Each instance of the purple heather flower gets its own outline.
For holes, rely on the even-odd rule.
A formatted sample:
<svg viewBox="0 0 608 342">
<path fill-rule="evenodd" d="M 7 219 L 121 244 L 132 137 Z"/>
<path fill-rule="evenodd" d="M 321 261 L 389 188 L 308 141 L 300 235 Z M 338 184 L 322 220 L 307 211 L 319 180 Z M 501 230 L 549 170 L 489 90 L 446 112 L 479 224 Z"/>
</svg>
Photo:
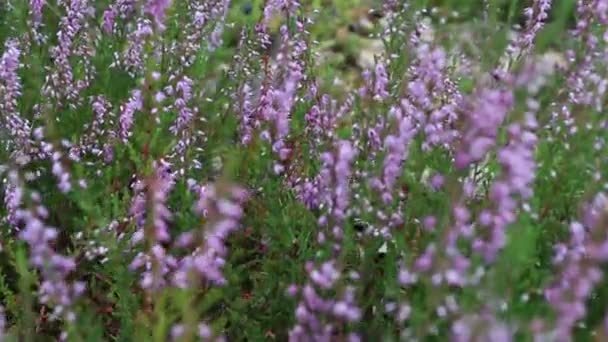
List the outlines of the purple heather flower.
<svg viewBox="0 0 608 342">
<path fill-rule="evenodd" d="M 377 100 L 382 100 L 388 97 L 389 95 L 387 88 L 389 81 L 388 75 L 385 66 L 381 63 L 376 64 L 375 73 L 374 84 L 373 88 L 374 98 L 379 99 Z"/>
<path fill-rule="evenodd" d="M 192 90 L 193 82 L 189 77 L 185 77 L 176 83 L 175 92 L 176 99 L 174 103 L 174 107 L 178 113 L 175 123 L 170 127 L 171 133 L 178 134 L 194 119 L 195 111 L 187 104 L 192 100 L 193 96 Z"/>
<path fill-rule="evenodd" d="M 335 227 L 331 232 L 337 240 L 341 240 L 342 230 L 341 225 L 345 218 L 350 199 L 350 188 L 349 179 L 351 175 L 351 165 L 357 153 L 349 141 L 339 141 L 337 144 L 337 150 L 336 154 L 326 153 L 322 155 L 324 167 L 321 171 L 318 186 L 322 187 L 319 192 L 321 197 L 321 203 L 329 208 L 328 216 L 332 218 Z M 327 216 L 323 215 L 320 220 Z"/>
<path fill-rule="evenodd" d="M 465 130 L 462 136 L 461 145 L 456 151 L 455 162 L 455 166 L 460 169 L 466 168 L 471 164 L 482 160 L 494 145 L 499 128 L 513 104 L 513 95 L 511 91 L 498 89 L 488 89 L 484 88 L 472 97 L 469 107 L 462 109 L 466 123 Z"/>
<path fill-rule="evenodd" d="M 159 29 L 164 30 L 165 26 L 164 23 L 167 9 L 171 6 L 171 0 L 147 0 L 144 6 L 146 13 L 151 15 L 155 23 Z"/>
<path fill-rule="evenodd" d="M 6 327 L 6 322 L 5 311 L 3 306 L 0 306 L 0 341 L 2 341 L 5 339 Z"/>
<path fill-rule="evenodd" d="M 440 174 L 436 174 L 431 177 L 430 182 L 431 187 L 436 191 L 440 190 L 443 186 L 445 181 L 444 177 Z"/>
<path fill-rule="evenodd" d="M 32 15 L 32 23 L 34 27 L 38 27 L 41 23 L 42 19 L 42 11 L 45 4 L 45 0 L 30 0 L 29 2 L 31 17 Z"/>
<path fill-rule="evenodd" d="M 295 312 L 297 324 L 290 330 L 289 341 L 316 340 L 329 340 L 335 328 L 333 321 L 344 322 L 355 322 L 361 318 L 362 313 L 355 303 L 355 296 L 353 287 L 346 287 L 338 299 L 325 299 L 320 291 L 336 289 L 336 285 L 341 279 L 341 272 L 334 259 L 330 259 L 315 266 L 313 262 L 308 262 L 305 267 L 308 274 L 308 282 L 301 288 L 301 298 Z M 342 230 L 342 225 L 347 215 L 347 211 L 350 203 L 350 178 L 352 174 L 351 166 L 357 153 L 350 141 L 337 141 L 335 153 L 326 152 L 321 155 L 321 159 L 323 166 L 318 180 L 315 184 L 319 189 L 319 196 L 320 204 L 327 208 L 327 213 L 319 218 L 321 230 L 318 237 L 319 243 L 331 245 L 335 253 L 341 250 Z M 331 238 L 325 238 L 326 234 L 331 232 Z"/>
<path fill-rule="evenodd" d="M 22 201 L 23 195 L 23 190 L 21 187 L 13 185 L 12 182 L 6 186 L 4 194 L 4 202 L 7 213 L 6 220 L 15 229 L 18 222 L 17 213 Z M 14 178 L 14 175 L 9 175 L 9 177 Z"/>
<path fill-rule="evenodd" d="M 136 0 L 116 0 L 103 12 L 103 22 L 102 27 L 106 34 L 112 34 L 116 26 L 116 19 L 126 19 L 130 17 L 135 11 Z"/>
<path fill-rule="evenodd" d="M 212 329 L 205 323 L 199 323 L 197 327 L 197 331 L 198 335 L 201 339 L 206 340 L 212 337 Z"/>
<path fill-rule="evenodd" d="M 223 23 L 217 23 L 211 34 L 209 38 L 209 51 L 213 51 L 220 47 L 221 46 L 223 42 L 222 37 L 224 31 L 224 27 Z"/>
<path fill-rule="evenodd" d="M 135 195 L 131 203 L 130 214 L 136 225 L 137 229 L 131 239 L 132 244 L 140 244 L 145 238 L 154 245 L 149 251 L 137 255 L 132 262 L 130 268 L 137 269 L 144 268 L 140 283 L 142 288 L 154 292 L 159 290 L 166 286 L 167 278 L 177 266 L 177 261 L 172 255 L 167 255 L 167 251 L 158 243 L 164 243 L 170 241 L 170 233 L 168 229 L 168 222 L 173 217 L 166 205 L 167 198 L 174 185 L 174 176 L 170 171 L 169 164 L 162 160 L 154 163 L 155 173 L 149 180 L 145 182 L 138 180 L 134 185 Z"/>
<path fill-rule="evenodd" d="M 484 312 L 480 314 L 472 314 L 464 316 L 453 323 L 451 329 L 451 341 L 457 342 L 480 341 L 486 341 L 509 342 L 513 341 L 513 331 L 505 323 L 501 322 L 492 314 L 487 312 Z"/>
<path fill-rule="evenodd" d="M 545 289 L 545 297 L 556 312 L 555 328 L 560 336 L 571 336 L 572 330 L 577 322 L 586 316 L 586 303 L 594 288 L 603 278 L 601 265 L 608 260 L 608 253 L 605 252 L 608 245 L 608 235 L 605 228 L 608 215 L 606 211 L 608 200 L 605 194 L 599 192 L 591 202 L 584 207 L 583 222 L 572 222 L 571 227 L 571 239 L 567 247 L 559 249 L 555 259 L 559 272 L 550 286 Z"/>
<path fill-rule="evenodd" d="M 40 195 L 34 192 L 30 194 L 31 207 L 26 209 L 21 206 L 14 215 L 18 223 L 22 228 L 19 232 L 19 238 L 28 244 L 30 264 L 40 272 L 39 300 L 43 304 L 53 307 L 52 319 L 64 318 L 69 321 L 75 318 L 71 308 L 75 301 L 84 291 L 84 283 L 67 281 L 69 274 L 75 270 L 76 264 L 73 258 L 59 254 L 53 250 L 54 243 L 58 236 L 58 230 L 45 224 L 44 220 L 49 213 L 40 203 Z M 21 187 L 18 173 L 11 173 L 9 179 L 13 187 Z"/>
<path fill-rule="evenodd" d="M 532 196 L 532 187 L 536 173 L 536 165 L 534 153 L 536 146 L 537 138 L 533 131 L 536 126 L 535 120 L 528 118 L 525 125 L 518 123 L 512 123 L 507 127 L 508 141 L 507 145 L 499 149 L 497 153 L 498 162 L 501 167 L 501 174 L 490 187 L 489 198 L 494 207 L 492 211 L 483 210 L 480 215 L 478 221 L 483 228 L 489 230 L 486 239 L 479 239 L 474 244 L 474 249 L 481 254 L 488 263 L 496 258 L 498 252 L 506 243 L 506 230 L 509 225 L 514 223 L 517 216 L 518 204 L 517 197 L 526 200 Z M 536 103 L 528 101 L 532 108 L 537 108 Z M 533 118 L 533 112 L 526 113 Z"/>
<path fill-rule="evenodd" d="M 320 101 L 314 105 L 305 116 L 307 126 L 306 129 L 312 137 L 312 143 L 316 145 L 321 145 L 323 140 L 331 140 L 335 132 L 339 119 L 347 113 L 352 105 L 353 98 L 350 95 L 338 109 L 337 101 L 332 99 L 329 95 L 325 94 L 321 96 Z"/>
<path fill-rule="evenodd" d="M 114 27 L 115 21 L 118 14 L 115 8 L 109 8 L 104 12 L 103 17 L 103 22 L 102 26 L 104 30 L 107 34 L 112 34 Z"/>
<path fill-rule="evenodd" d="M 270 141 L 273 153 L 277 156 L 278 160 L 273 167 L 274 172 L 280 174 L 287 171 L 284 162 L 291 152 L 285 141 L 289 133 L 292 110 L 296 102 L 298 89 L 305 78 L 304 71 L 304 53 L 306 49 L 306 45 L 303 40 L 303 33 L 298 31 L 292 37 L 286 25 L 280 26 L 281 40 L 276 60 L 262 84 L 253 120 L 248 118 L 248 122 L 258 120 L 262 123 L 268 123 L 269 128 L 261 131 L 260 138 Z M 273 6 L 269 1 L 266 6 Z"/>
<path fill-rule="evenodd" d="M 372 177 L 369 184 L 372 189 L 378 192 L 383 202 L 387 205 L 393 204 L 397 194 L 401 200 L 404 196 L 398 190 L 397 184 L 402 174 L 402 168 L 408 156 L 409 144 L 423 127 L 426 135 L 426 141 L 422 144 L 425 150 L 435 145 L 448 145 L 457 135 L 449 126 L 456 120 L 455 105 L 460 98 L 455 86 L 445 77 L 446 60 L 445 53 L 440 49 L 432 49 L 427 45 L 419 45 L 416 49 L 416 58 L 410 71 L 412 76 L 407 86 L 408 94 L 399 103 L 391 108 L 386 124 L 381 120 L 377 126 L 368 130 L 368 137 L 373 157 L 378 147 L 378 141 L 384 136 L 384 163 L 382 178 Z M 391 227 L 396 227 L 404 221 L 400 214 L 392 214 L 388 220 L 387 215 L 381 214 L 379 218 L 383 223 L 381 230 L 384 235 L 390 235 Z M 449 99 L 437 109 L 432 107 L 433 98 L 444 97 Z M 388 131 L 392 123 L 395 133 Z M 376 73 L 383 74 L 382 67 Z M 403 201 L 399 201 L 400 207 Z"/>
<path fill-rule="evenodd" d="M 173 277 L 173 283 L 179 287 L 191 286 L 192 275 L 196 275 L 206 281 L 216 285 L 223 285 L 227 282 L 222 273 L 222 269 L 229 250 L 225 244 L 229 235 L 240 228 L 239 220 L 243 214 L 242 206 L 248 197 L 241 188 L 235 187 L 221 192 L 213 183 L 199 188 L 199 200 L 195 207 L 195 212 L 205 217 L 207 222 L 204 232 L 194 232 L 192 238 L 202 245 L 194 253 L 179 260 L 176 271 Z"/>
<path fill-rule="evenodd" d="M 126 50 L 123 54 L 121 62 L 123 66 L 133 73 L 138 73 L 142 71 L 144 67 L 143 55 L 145 42 L 153 33 L 152 23 L 146 19 L 141 19 L 137 21 L 135 30 L 129 34 L 128 45 Z"/>
<path fill-rule="evenodd" d="M 534 40 L 544 25 L 544 23 L 548 18 L 552 4 L 552 0 L 534 0 L 531 7 L 529 7 L 524 10 L 524 14 L 526 17 L 526 23 L 523 31 L 514 43 L 520 51 L 525 52 L 529 51 L 532 48 Z"/>
<path fill-rule="evenodd" d="M 183 335 L 185 331 L 185 328 L 183 324 L 181 324 L 177 323 L 179 324 L 174 324 L 171 328 L 170 333 L 172 341 L 173 340 L 179 340 Z"/>
<path fill-rule="evenodd" d="M 299 290 L 298 286 L 294 284 L 291 284 L 286 290 L 286 292 L 287 296 L 291 297 L 295 297 L 298 294 Z"/>
<path fill-rule="evenodd" d="M 431 216 L 426 216 L 422 221 L 422 223 L 423 227 L 427 230 L 433 230 L 435 227 L 437 223 L 437 220 L 435 216 L 429 215 Z"/>
<path fill-rule="evenodd" d="M 418 281 L 418 277 L 416 274 L 409 271 L 405 268 L 401 268 L 401 269 L 398 276 L 399 283 L 404 286 L 408 286 L 414 284 Z"/>
<path fill-rule="evenodd" d="M 240 113 L 240 128 L 241 144 L 247 145 L 251 143 L 253 138 L 253 132 L 255 127 L 259 125 L 259 122 L 256 122 L 255 113 L 255 109 L 252 102 L 252 96 L 253 98 L 252 90 L 249 84 L 244 84 L 240 90 L 238 94 L 238 98 L 239 106 L 238 110 Z"/>
<path fill-rule="evenodd" d="M 52 158 L 52 172 L 58 180 L 58 187 L 60 191 L 66 193 L 70 191 L 71 189 L 70 175 L 68 171 L 64 167 L 60 159 L 61 157 L 61 153 L 55 151 Z"/>
<path fill-rule="evenodd" d="M 92 77 L 93 68 L 90 62 L 90 58 L 94 55 L 93 37 L 89 33 L 87 29 L 89 19 L 93 13 L 92 9 L 87 0 L 73 0 L 75 1 L 63 2 L 67 14 L 60 19 L 57 45 L 51 48 L 50 53 L 53 60 L 54 68 L 52 72 L 47 75 L 43 89 L 43 94 L 51 99 L 53 98 L 59 101 L 69 101 L 71 106 L 79 105 L 81 91 L 85 89 L 89 84 Z M 86 71 L 83 79 L 76 79 L 71 60 L 78 56 Z"/>
<path fill-rule="evenodd" d="M 20 60 L 21 50 L 20 52 L 18 41 L 10 39 L 5 42 L 5 50 L 0 59 L 0 114 L 2 114 L 2 118 L 0 118 L 0 124 L 5 127 L 10 135 L 14 140 L 9 145 L 15 144 L 14 150 L 21 151 L 29 146 L 31 131 L 31 125 L 28 120 L 22 117 L 18 111 L 18 99 L 21 95 L 22 86 L 20 78 L 17 72 L 20 66 Z"/>
<path fill-rule="evenodd" d="M 104 146 L 101 141 L 108 138 L 113 142 L 117 136 L 113 130 L 106 130 L 106 126 L 110 126 L 114 124 L 113 119 L 114 117 L 110 110 L 111 110 L 109 102 L 102 96 L 97 96 L 92 101 L 93 120 L 91 124 L 85 124 L 86 131 L 75 146 L 71 147 L 68 153 L 70 160 L 79 161 L 84 157 L 89 154 L 97 158 L 106 159 L 105 153 L 107 153 L 106 149 L 111 148 L 110 142 L 105 142 Z"/>
<path fill-rule="evenodd" d="M 140 287 L 153 293 L 162 290 L 167 284 L 167 278 L 172 271 L 177 267 L 177 260 L 172 256 L 167 254 L 165 248 L 157 244 L 151 247 L 147 254 L 140 253 L 135 257 L 130 265 L 130 270 L 137 270 L 143 267 L 143 270 L 140 281 Z"/>
<path fill-rule="evenodd" d="M 266 1 L 266 5 L 264 9 L 264 23 L 267 24 L 272 20 L 273 15 L 279 12 L 283 12 L 293 14 L 297 9 L 300 6 L 298 1 L 292 0 L 270 0 Z"/>
<path fill-rule="evenodd" d="M 172 189 L 174 185 L 174 175 L 171 174 L 169 170 L 170 165 L 162 160 L 156 167 L 156 174 L 155 176 L 148 185 L 148 192 L 149 200 L 152 204 L 153 216 L 153 222 L 156 241 L 165 242 L 169 240 L 170 236 L 168 229 L 167 223 L 173 216 L 165 204 L 169 193 Z"/>
<path fill-rule="evenodd" d="M 431 269 L 436 252 L 435 247 L 435 246 L 431 244 L 426 249 L 424 253 L 418 257 L 414 263 L 414 269 L 418 272 L 425 272 Z"/>
<path fill-rule="evenodd" d="M 405 106 L 400 107 L 393 107 L 389 113 L 396 126 L 396 133 L 387 135 L 384 140 L 384 148 L 386 151 L 386 155 L 384 159 L 383 170 L 381 182 L 382 196 L 386 204 L 392 203 L 393 197 L 393 192 L 398 180 L 402 173 L 402 167 L 409 154 L 409 145 L 417 132 L 415 124 L 410 114 L 409 109 Z"/>
<path fill-rule="evenodd" d="M 142 94 L 140 90 L 135 90 L 125 105 L 121 106 L 121 113 L 119 119 L 120 127 L 119 136 L 125 144 L 131 135 L 131 128 L 134 122 L 134 116 L 136 112 L 143 109 L 143 101 Z"/>
</svg>

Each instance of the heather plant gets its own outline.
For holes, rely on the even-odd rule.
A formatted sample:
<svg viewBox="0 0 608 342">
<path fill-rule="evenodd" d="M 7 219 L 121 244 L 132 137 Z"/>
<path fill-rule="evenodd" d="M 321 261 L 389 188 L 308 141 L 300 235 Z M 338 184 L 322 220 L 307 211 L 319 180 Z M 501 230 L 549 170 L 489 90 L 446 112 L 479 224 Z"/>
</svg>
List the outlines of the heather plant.
<svg viewBox="0 0 608 342">
<path fill-rule="evenodd" d="M 608 267 L 607 120 L 605 116 L 608 82 L 608 0 L 453 1 L 372 1 L 367 9 L 361 1 L 91 0 L 5 0 L 0 6 L 0 185 L 4 205 L 0 211 L 0 340 L 135 341 L 423 341 L 583 341 L 608 339 L 608 284 L 604 275 Z M 354 16 L 346 13 L 361 13 L 363 22 L 339 27 Z"/>
</svg>

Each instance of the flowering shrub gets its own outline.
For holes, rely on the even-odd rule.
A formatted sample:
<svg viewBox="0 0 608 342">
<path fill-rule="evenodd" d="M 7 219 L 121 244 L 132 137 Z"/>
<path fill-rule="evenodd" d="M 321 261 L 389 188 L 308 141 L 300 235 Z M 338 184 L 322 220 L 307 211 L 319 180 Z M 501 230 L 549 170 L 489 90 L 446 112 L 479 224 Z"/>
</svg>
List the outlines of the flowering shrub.
<svg viewBox="0 0 608 342">
<path fill-rule="evenodd" d="M 370 36 L 384 47 L 374 55 L 373 68 L 355 69 L 330 63 L 321 42 L 334 15 L 328 4 L 273 0 L 246 3 L 223 0 L 6 0 L 0 8 L 0 170 L 4 206 L 0 211 L 0 340 L 222 341 L 229 340 L 350 341 L 400 340 L 507 341 L 515 340 L 562 341 L 608 338 L 608 287 L 604 276 L 608 262 L 608 212 L 606 91 L 608 87 L 608 0 L 528 1 L 515 26 L 519 2 L 513 0 L 507 16 L 496 1 L 488 1 L 464 19 L 442 7 L 423 8 L 420 1 L 385 1 L 373 14 L 375 25 Z"/>
</svg>

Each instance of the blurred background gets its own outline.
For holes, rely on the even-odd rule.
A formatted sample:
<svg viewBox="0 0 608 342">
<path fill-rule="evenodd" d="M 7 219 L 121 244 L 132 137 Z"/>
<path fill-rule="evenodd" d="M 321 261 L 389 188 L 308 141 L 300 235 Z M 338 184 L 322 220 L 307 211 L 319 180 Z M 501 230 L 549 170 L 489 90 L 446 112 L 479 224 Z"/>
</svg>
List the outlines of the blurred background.
<svg viewBox="0 0 608 342">
<path fill-rule="evenodd" d="M 351 90 L 361 83 L 361 71 L 373 68 L 376 58 L 384 53 L 386 47 L 381 38 L 381 32 L 386 26 L 383 7 L 387 1 L 369 0 L 312 0 L 301 2 L 301 5 L 316 10 L 315 24 L 311 28 L 311 35 L 317 43 L 313 48 L 323 69 L 324 84 L 344 84 L 344 90 Z M 477 61 L 484 60 L 492 65 L 502 57 L 510 36 L 525 24 L 524 9 L 532 5 L 533 0 L 419 0 L 395 2 L 409 4 L 409 11 L 418 11 L 433 35 L 435 42 L 459 54 L 465 54 L 467 59 Z M 573 27 L 576 8 L 576 0 L 558 0 L 553 2 L 552 10 L 545 26 L 536 40 L 535 47 L 540 56 L 546 54 L 550 63 L 557 63 L 564 58 L 554 55 L 554 50 L 563 50 L 562 43 L 569 29 Z M 247 1 L 239 0 L 233 2 L 230 20 L 238 25 L 228 33 L 229 46 L 236 47 L 239 36 L 239 27 L 246 23 L 255 23 L 262 13 L 264 0 Z M 273 26 L 276 40 L 279 23 Z M 229 56 L 232 51 L 225 51 Z"/>
</svg>

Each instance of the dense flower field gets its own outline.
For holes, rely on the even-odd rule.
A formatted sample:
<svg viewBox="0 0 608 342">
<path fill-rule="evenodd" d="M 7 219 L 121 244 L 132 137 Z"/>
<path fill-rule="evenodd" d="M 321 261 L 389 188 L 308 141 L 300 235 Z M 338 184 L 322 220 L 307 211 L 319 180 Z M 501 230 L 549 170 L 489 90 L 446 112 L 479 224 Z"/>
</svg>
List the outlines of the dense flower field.
<svg viewBox="0 0 608 342">
<path fill-rule="evenodd" d="M 365 20 L 350 25 L 329 45 L 332 23 L 343 19 L 331 1 L 127 0 L 4 0 L 0 5 L 0 186 L 4 205 L 0 211 L 0 340 L 13 341 L 240 341 L 608 341 L 608 190 L 607 175 L 608 0 L 452 1 L 385 1 L 362 13 Z M 376 43 L 374 52 L 350 45 L 363 26 L 366 41 Z M 366 57 L 337 59 L 346 48 Z M 339 1 L 339 10 L 359 2 Z"/>
</svg>

